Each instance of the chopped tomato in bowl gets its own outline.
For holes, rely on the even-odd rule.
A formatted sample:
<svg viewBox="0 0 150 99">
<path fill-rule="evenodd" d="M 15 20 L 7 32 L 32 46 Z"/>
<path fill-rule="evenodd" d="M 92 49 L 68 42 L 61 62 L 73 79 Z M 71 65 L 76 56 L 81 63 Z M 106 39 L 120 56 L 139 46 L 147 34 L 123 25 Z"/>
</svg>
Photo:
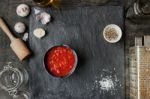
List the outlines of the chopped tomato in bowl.
<svg viewBox="0 0 150 99">
<path fill-rule="evenodd" d="M 56 77 L 66 77 L 72 74 L 74 71 L 77 65 L 77 55 L 74 50 L 69 47 L 69 46 L 64 45 L 62 46 L 55 46 L 49 49 L 46 54 L 44 58 L 44 61 L 45 67 L 49 74 L 50 74 Z"/>
</svg>

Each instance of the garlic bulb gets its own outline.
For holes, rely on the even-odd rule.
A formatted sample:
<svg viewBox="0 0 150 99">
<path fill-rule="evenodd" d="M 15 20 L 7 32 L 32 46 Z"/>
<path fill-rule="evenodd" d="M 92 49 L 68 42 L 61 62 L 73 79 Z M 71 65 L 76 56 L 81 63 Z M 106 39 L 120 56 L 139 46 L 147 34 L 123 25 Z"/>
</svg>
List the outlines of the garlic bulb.
<svg viewBox="0 0 150 99">
<path fill-rule="evenodd" d="M 24 33 L 26 29 L 26 28 L 25 24 L 21 22 L 17 22 L 14 27 L 14 30 L 18 33 Z"/>
<path fill-rule="evenodd" d="M 30 11 L 30 9 L 28 5 L 24 4 L 20 4 L 17 8 L 16 11 L 17 15 L 21 17 L 25 17 L 29 15 Z"/>
</svg>

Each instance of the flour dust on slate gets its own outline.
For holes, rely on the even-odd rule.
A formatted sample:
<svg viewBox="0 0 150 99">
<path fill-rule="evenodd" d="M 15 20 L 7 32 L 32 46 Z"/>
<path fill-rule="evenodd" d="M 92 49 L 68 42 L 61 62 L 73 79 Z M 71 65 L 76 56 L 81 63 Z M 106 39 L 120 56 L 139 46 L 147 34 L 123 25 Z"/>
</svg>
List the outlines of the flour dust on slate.
<svg viewBox="0 0 150 99">
<path fill-rule="evenodd" d="M 104 94 L 107 93 L 111 95 L 115 95 L 119 90 L 118 91 L 116 87 L 122 87 L 121 83 L 120 83 L 119 79 L 118 79 L 116 74 L 113 75 L 113 72 L 115 72 L 115 68 L 114 67 L 114 71 L 111 71 L 107 69 L 103 69 L 102 71 L 103 71 L 101 75 L 98 77 L 97 75 L 94 82 L 93 81 L 93 85 L 92 89 L 94 90 L 99 89 L 100 91 L 99 92 L 100 94 Z"/>
</svg>

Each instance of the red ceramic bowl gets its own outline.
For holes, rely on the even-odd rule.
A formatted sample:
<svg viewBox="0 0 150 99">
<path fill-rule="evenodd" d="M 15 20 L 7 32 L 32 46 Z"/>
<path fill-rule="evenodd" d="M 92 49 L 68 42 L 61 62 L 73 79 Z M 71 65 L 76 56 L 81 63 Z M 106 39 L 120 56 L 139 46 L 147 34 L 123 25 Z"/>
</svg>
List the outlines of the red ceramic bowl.
<svg viewBox="0 0 150 99">
<path fill-rule="evenodd" d="M 77 65 L 77 61 L 78 61 L 76 52 L 68 46 L 66 45 L 63 45 L 59 46 L 55 46 L 49 49 L 46 53 L 44 59 L 44 63 L 45 67 L 49 74 L 53 75 L 51 76 L 60 77 L 67 77 L 69 76 L 74 72 Z"/>
</svg>

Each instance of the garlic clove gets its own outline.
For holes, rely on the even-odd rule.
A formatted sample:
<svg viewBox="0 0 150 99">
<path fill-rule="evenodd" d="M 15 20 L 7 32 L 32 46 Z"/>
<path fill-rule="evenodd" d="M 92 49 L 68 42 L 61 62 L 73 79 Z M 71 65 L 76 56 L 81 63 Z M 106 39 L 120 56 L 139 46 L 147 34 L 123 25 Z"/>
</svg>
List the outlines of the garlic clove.
<svg viewBox="0 0 150 99">
<path fill-rule="evenodd" d="M 44 37 L 46 33 L 45 34 L 45 30 L 41 28 L 38 28 L 33 31 L 34 36 L 40 39 Z"/>
</svg>

